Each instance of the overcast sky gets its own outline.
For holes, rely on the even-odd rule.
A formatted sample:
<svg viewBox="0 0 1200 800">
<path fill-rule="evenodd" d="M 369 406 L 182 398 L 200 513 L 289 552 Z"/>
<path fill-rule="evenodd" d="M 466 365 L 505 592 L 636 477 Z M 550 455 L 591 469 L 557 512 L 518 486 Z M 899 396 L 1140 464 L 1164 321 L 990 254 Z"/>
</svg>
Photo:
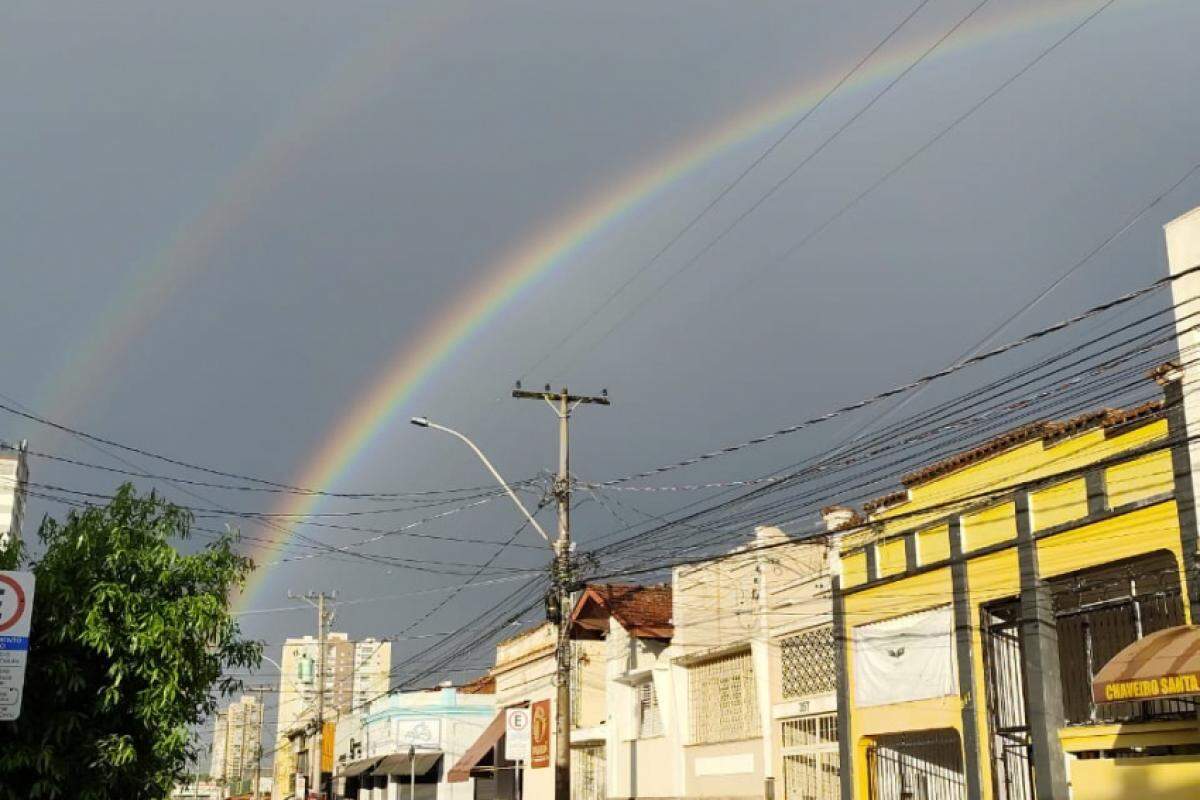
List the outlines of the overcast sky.
<svg viewBox="0 0 1200 800">
<path fill-rule="evenodd" d="M 782 97 L 829 88 L 918 2 L 418 2 L 58 3 L 9 1 L 0 12 L 0 233 L 6 270 L 0 300 L 0 394 L 69 426 L 228 471 L 291 483 L 399 349 L 419 340 L 515 255 L 626 184 Z M 413 491 L 488 484 L 482 468 L 458 442 L 404 423 L 422 412 L 472 435 L 511 479 L 554 467 L 555 422 L 545 407 L 504 399 L 515 377 L 611 393 L 614 405 L 577 414 L 574 467 L 581 478 L 604 479 L 740 441 L 944 365 L 1010 315 L 1200 161 L 1200 110 L 1195 101 L 1200 5 L 1188 0 L 1119 0 L 794 255 L 765 266 L 1103 4 L 1101 0 L 990 0 L 930 58 L 921 63 L 706 255 L 656 288 L 875 96 L 894 76 L 976 5 L 978 0 L 931 0 L 877 57 L 893 66 L 877 81 L 850 81 L 648 271 L 638 270 L 805 109 L 721 149 L 617 219 L 468 338 L 376 435 L 335 487 L 339 491 Z M 1007 338 L 1164 275 L 1161 224 L 1200 202 L 1200 177 L 1186 182 L 1004 334 Z M 286 590 L 335 589 L 347 600 L 433 588 L 462 578 L 313 558 L 273 568 L 253 608 L 287 606 Z M 809 453 L 824 440 L 813 435 L 762 448 L 669 479 L 729 480 L 759 474 Z M 433 604 L 434 598 L 344 606 L 334 627 L 359 636 L 396 634 Z M 504 540 L 520 518 L 499 500 L 422 528 L 438 535 Z M 76 438 L 6 415 L 0 439 L 27 439 L 36 450 L 121 466 Z M 492 549 L 390 538 L 367 552 L 480 564 Z M 32 481 L 101 493 L 113 489 L 120 476 L 33 460 Z M 503 585 L 465 593 L 416 630 L 450 631 L 509 590 Z M 309 612 L 246 615 L 245 631 L 272 644 L 314 629 Z M 197 490 L 203 499 L 159 485 L 181 503 L 272 510 L 272 498 Z M 579 509 L 576 536 L 585 545 L 618 523 L 597 503 Z M 540 565 L 543 554 L 531 549 L 502 553 L 499 566 Z M 429 512 L 373 515 L 370 526 L 397 527 Z M 630 276 L 637 277 L 582 330 L 575 327 Z M 354 534 L 312 528 L 306 533 L 335 544 Z M 657 514 L 684 503 L 678 497 L 644 501 Z M 200 477 L 131 455 L 150 471 Z M 42 514 L 62 507 L 36 500 L 26 536 Z"/>
</svg>

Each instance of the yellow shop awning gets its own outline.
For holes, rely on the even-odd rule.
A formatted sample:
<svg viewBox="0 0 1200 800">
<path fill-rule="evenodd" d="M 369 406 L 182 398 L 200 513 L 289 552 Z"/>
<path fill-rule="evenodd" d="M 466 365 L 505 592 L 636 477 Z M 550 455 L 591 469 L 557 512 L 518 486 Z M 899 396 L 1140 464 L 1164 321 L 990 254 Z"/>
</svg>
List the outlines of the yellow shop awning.
<svg viewBox="0 0 1200 800">
<path fill-rule="evenodd" d="M 1185 625 L 1165 629 L 1146 636 L 1124 648 L 1099 671 L 1092 682 L 1093 700 L 1098 703 L 1133 701 L 1196 695 L 1200 695 L 1200 626 Z"/>
</svg>

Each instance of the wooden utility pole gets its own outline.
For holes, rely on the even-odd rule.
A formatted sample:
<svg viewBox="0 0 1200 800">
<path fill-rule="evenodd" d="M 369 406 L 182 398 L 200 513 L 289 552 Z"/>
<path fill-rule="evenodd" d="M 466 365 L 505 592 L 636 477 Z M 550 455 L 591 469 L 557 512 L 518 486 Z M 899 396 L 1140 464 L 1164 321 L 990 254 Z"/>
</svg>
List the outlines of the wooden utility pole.
<svg viewBox="0 0 1200 800">
<path fill-rule="evenodd" d="M 322 767 L 324 713 L 327 627 L 333 614 L 325 609 L 325 600 L 336 600 L 336 593 L 314 592 L 310 591 L 302 595 L 288 594 L 289 599 L 302 599 L 314 607 L 317 612 L 318 633 L 317 637 L 318 653 L 316 676 L 317 687 L 316 704 L 316 732 L 308 749 L 309 755 L 310 786 L 314 788 L 318 798 L 322 797 Z"/>
<path fill-rule="evenodd" d="M 601 396 L 571 395 L 565 387 L 559 392 L 552 392 L 548 383 L 542 392 L 524 391 L 518 382 L 512 396 L 521 399 L 541 399 L 547 403 L 559 419 L 559 463 L 553 491 L 557 501 L 559 527 L 552 572 L 552 580 L 557 596 L 556 622 L 558 627 L 556 654 L 556 702 L 554 799 L 571 800 L 570 773 L 570 741 L 571 707 L 570 688 L 571 654 L 568 617 L 570 610 L 573 579 L 571 562 L 570 509 L 571 486 L 569 444 L 569 421 L 574 409 L 583 404 L 611 405 L 605 390 Z"/>
</svg>

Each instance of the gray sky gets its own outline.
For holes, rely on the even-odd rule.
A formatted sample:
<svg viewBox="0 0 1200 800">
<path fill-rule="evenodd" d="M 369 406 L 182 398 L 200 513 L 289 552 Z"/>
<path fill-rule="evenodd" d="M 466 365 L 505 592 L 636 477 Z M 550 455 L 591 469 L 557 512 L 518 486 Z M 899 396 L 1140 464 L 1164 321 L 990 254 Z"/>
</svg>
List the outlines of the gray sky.
<svg viewBox="0 0 1200 800">
<path fill-rule="evenodd" d="M 150 2 L 71 3 L 9 2 L 0 14 L 0 232 L 8 278 L 0 295 L 2 393 L 66 424 L 197 463 L 285 482 L 295 481 L 335 425 L 402 346 L 418 340 L 513 254 L 653 166 L 802 86 L 829 87 L 917 2 L 332 3 L 290 1 L 169 6 Z M 884 87 L 853 81 L 812 116 L 682 241 L 561 349 L 550 348 L 642 265 L 804 109 L 711 157 L 602 231 L 467 340 L 375 438 L 334 490 L 404 491 L 487 484 L 483 470 L 457 442 L 403 424 L 421 412 L 469 432 L 514 480 L 554 465 L 554 422 L 545 408 L 504 399 L 512 380 L 546 359 L 528 384 L 568 381 L 579 392 L 609 388 L 615 405 L 578 414 L 574 465 L 581 478 L 603 478 L 672 461 L 778 427 L 943 365 L 1022 305 L 1199 161 L 1200 112 L 1194 103 L 1200 6 L 1186 0 L 1120 0 L 798 253 L 766 270 L 771 260 L 1070 29 L 1101 2 L 992 0 L 937 53 L 908 75 L 701 260 L 657 292 L 655 288 Z M 1163 275 L 1161 223 L 1200 203 L 1200 178 L 1187 182 L 1006 334 L 1007 338 Z M 338 589 L 347 600 L 433 588 L 462 578 L 316 558 L 273 569 L 253 607 L 284 606 L 286 589 Z M 670 476 L 677 481 L 742 479 L 796 460 L 828 440 L 814 434 Z M 932 0 L 879 57 L 904 67 L 974 5 L 976 0 Z M 345 606 L 336 626 L 358 636 L 394 634 L 430 608 L 433 598 Z M 498 501 L 421 528 L 437 535 L 503 540 L 519 521 L 514 509 Z M 112 464 L 112 460 L 71 437 L 5 416 L 0 439 L 28 438 L 37 450 Z M 368 552 L 480 564 L 491 549 L 391 538 Z M 421 624 L 420 633 L 450 630 L 506 593 L 503 585 L 470 592 Z M 111 491 L 119 476 L 34 461 L 33 481 L 85 490 Z M 245 630 L 272 643 L 313 629 L 310 613 L 247 615 Z M 578 512 L 577 537 L 585 544 L 617 523 L 594 502 Z M 203 497 L 233 508 L 271 510 L 271 498 L 199 490 Z M 682 505 L 685 498 L 621 499 L 656 514 Z M 369 526 L 399 527 L 428 511 L 370 516 Z M 504 552 L 500 566 L 539 565 L 539 552 Z M 308 534 L 339 545 L 357 534 L 308 528 Z M 196 506 L 209 504 L 167 486 L 167 495 Z M 60 508 L 39 500 L 33 516 Z M 325 513 L 359 506 L 326 502 Z"/>
</svg>

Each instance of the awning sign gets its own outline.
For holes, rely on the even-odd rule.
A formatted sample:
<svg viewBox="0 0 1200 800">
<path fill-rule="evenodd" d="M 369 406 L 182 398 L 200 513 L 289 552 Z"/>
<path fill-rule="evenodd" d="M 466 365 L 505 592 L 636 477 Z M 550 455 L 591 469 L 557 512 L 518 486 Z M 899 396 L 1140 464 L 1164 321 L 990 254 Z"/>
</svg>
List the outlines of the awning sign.
<svg viewBox="0 0 1200 800">
<path fill-rule="evenodd" d="M 530 757 L 531 743 L 531 714 L 529 708 L 513 708 L 506 710 L 505 751 L 505 758 L 510 761 L 528 762 Z"/>
<path fill-rule="evenodd" d="M 1200 695 L 1200 626 L 1181 625 L 1154 632 L 1127 645 L 1099 670 L 1092 682 L 1092 698 L 1097 703 L 1127 702 Z"/>
<path fill-rule="evenodd" d="M 1118 702 L 1132 700 L 1142 700 L 1183 696 L 1200 694 L 1200 673 L 1187 673 L 1189 674 L 1163 676 L 1155 678 L 1113 681 L 1102 684 L 1097 683 L 1093 688 L 1094 698 L 1097 702 Z"/>
<path fill-rule="evenodd" d="M 29 572 L 0 572 L 0 721 L 9 721 L 18 719 L 21 709 L 24 681 L 29 645 L 30 624 L 34 591 L 34 575 Z"/>
</svg>

